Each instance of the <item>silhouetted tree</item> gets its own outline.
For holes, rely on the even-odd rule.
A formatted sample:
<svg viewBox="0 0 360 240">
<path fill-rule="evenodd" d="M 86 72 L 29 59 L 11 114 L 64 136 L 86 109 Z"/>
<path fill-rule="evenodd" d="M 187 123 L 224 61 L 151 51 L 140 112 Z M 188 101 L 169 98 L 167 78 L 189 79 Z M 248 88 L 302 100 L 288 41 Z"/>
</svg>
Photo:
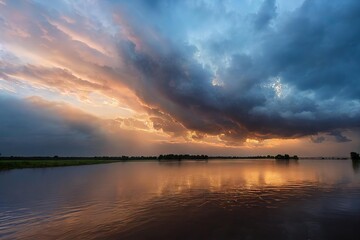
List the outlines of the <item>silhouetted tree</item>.
<svg viewBox="0 0 360 240">
<path fill-rule="evenodd" d="M 360 155 L 359 154 L 355 152 L 351 152 L 350 155 L 352 160 L 360 160 Z"/>
<path fill-rule="evenodd" d="M 283 155 L 279 154 L 275 156 L 275 159 L 279 159 L 286 160 L 294 159 L 296 160 L 299 158 L 297 157 L 299 156 L 295 155 L 292 157 L 291 157 L 287 154 Z"/>
</svg>

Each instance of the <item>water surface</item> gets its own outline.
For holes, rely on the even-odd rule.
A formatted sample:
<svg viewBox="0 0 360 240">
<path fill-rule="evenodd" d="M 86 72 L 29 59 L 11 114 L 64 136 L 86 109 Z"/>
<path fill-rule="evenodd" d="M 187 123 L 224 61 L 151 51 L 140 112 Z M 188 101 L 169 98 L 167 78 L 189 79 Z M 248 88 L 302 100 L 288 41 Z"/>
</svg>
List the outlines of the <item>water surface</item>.
<svg viewBox="0 0 360 240">
<path fill-rule="evenodd" d="M 360 176 L 358 172 L 358 166 L 350 161 L 311 160 L 287 161 L 263 160 L 213 160 L 196 162 L 187 161 L 179 162 L 130 162 L 99 165 L 38 169 L 13 170 L 0 172 L 0 239 L 325 239 L 360 239 Z"/>
</svg>

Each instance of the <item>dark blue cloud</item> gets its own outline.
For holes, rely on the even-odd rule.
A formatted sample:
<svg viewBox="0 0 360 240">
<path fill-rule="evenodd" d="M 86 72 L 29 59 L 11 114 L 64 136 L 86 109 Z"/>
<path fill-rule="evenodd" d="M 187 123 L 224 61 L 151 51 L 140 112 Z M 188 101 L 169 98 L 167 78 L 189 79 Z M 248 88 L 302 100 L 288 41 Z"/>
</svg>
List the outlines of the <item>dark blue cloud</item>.
<svg viewBox="0 0 360 240">
<path fill-rule="evenodd" d="M 255 26 L 256 29 L 261 30 L 264 28 L 268 27 L 272 19 L 276 17 L 276 1 L 274 0 L 265 0 L 262 4 L 257 14 L 254 22 Z"/>
<path fill-rule="evenodd" d="M 141 98 L 173 116 L 190 129 L 212 134 L 222 134 L 241 139 L 248 137 L 264 138 L 283 137 L 296 137 L 342 129 L 352 129 L 360 126 L 360 88 L 359 79 L 360 47 L 359 42 L 360 30 L 357 26 L 360 22 L 360 2 L 352 0 L 338 2 L 318 0 L 320 1 L 306 1 L 294 11 L 276 15 L 276 1 L 264 1 L 258 10 L 254 20 L 254 14 L 245 15 L 240 12 L 228 10 L 223 13 L 229 20 L 223 23 L 220 17 L 218 25 L 208 25 L 206 29 L 199 29 L 199 39 L 202 31 L 208 35 L 203 37 L 207 43 L 197 42 L 191 38 L 191 25 L 200 26 L 196 20 L 179 24 L 179 29 L 188 28 L 182 42 L 172 37 L 171 32 L 178 27 L 174 25 L 170 29 L 164 28 L 157 32 L 159 38 L 168 40 L 165 45 L 170 51 L 164 52 L 160 49 L 152 48 L 151 52 L 141 52 L 132 47 L 131 54 L 126 55 L 130 64 L 139 75 L 139 84 L 135 90 Z M 173 2 L 171 6 L 166 5 L 170 12 L 174 8 L 188 10 L 189 6 Z M 217 15 L 218 11 L 204 3 L 209 14 Z M 241 20 L 244 26 L 232 25 L 232 19 Z M 223 26 L 223 32 L 217 33 L 217 26 Z M 221 83 L 217 85 L 211 84 L 215 78 Z M 164 6 L 156 5 L 157 11 L 161 11 Z M 238 33 L 249 28 L 250 32 Z M 141 36 L 146 44 L 146 36 Z M 120 44 L 122 55 L 124 46 Z M 203 21 L 211 19 L 208 15 Z M 162 18 L 158 16 L 155 22 Z"/>
<path fill-rule="evenodd" d="M 332 136 L 335 138 L 336 142 L 342 143 L 346 142 L 350 142 L 352 140 L 342 134 L 340 131 L 335 130 L 333 131 L 332 131 L 327 135 Z"/>
<path fill-rule="evenodd" d="M 360 20 L 360 5 L 359 1 L 348 0 L 340 2 L 328 1 L 305 1 L 303 5 L 279 24 L 278 28 L 271 34 L 270 34 L 262 47 L 264 64 L 269 64 L 270 74 L 282 76 L 287 82 L 296 86 L 298 90 L 303 91 L 309 90 L 316 91 L 319 100 L 322 100 L 335 97 L 359 99 L 360 88 L 358 83 L 360 70 L 357 66 L 360 58 L 359 45 L 360 29 L 356 27 Z"/>
<path fill-rule="evenodd" d="M 72 156 L 77 155 L 91 156 L 103 152 L 108 142 L 104 133 L 100 131 L 98 120 L 92 116 L 79 112 L 75 112 L 64 105 L 49 102 L 36 98 L 30 99 L 26 101 L 0 95 L 0 107 L 1 111 L 0 124 L 0 151 L 3 155 L 8 156 L 12 155 L 16 156 L 23 155 L 46 155 L 50 156 L 55 155 Z"/>
</svg>

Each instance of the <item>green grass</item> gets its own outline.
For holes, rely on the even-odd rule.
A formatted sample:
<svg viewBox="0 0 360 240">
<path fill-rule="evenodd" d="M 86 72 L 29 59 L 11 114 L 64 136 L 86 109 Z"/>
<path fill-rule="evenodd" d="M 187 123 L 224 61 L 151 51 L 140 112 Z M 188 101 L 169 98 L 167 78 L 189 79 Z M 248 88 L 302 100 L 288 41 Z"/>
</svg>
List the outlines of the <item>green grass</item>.
<svg viewBox="0 0 360 240">
<path fill-rule="evenodd" d="M 30 159 L 32 160 L 0 160 L 0 170 L 20 169 L 21 168 L 42 168 L 51 167 L 72 166 L 85 165 L 111 163 L 119 161 L 115 160 L 111 160 L 91 159 L 70 159 L 66 160 L 56 159 L 36 160 Z"/>
</svg>

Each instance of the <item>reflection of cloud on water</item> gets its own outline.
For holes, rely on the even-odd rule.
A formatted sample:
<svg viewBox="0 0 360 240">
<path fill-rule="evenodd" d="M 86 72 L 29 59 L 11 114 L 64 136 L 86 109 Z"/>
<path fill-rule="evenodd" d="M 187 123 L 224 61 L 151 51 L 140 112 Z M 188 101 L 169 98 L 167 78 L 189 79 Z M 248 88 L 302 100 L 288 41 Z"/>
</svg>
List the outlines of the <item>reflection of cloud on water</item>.
<svg viewBox="0 0 360 240">
<path fill-rule="evenodd" d="M 354 205 L 353 201 L 343 199 L 336 202 L 331 200 L 330 196 L 338 196 L 340 188 L 342 195 L 347 196 L 346 191 L 350 189 L 355 189 L 359 187 L 352 169 L 350 161 L 300 161 L 296 164 L 290 164 L 284 167 L 271 160 L 233 161 L 221 160 L 222 161 L 167 163 L 145 162 L 132 162 L 74 168 L 51 169 L 44 171 L 20 171 L 22 182 L 28 182 L 31 177 L 33 182 L 27 186 L 27 192 L 34 194 L 27 197 L 42 196 L 36 205 L 23 206 L 31 210 L 33 214 L 22 214 L 21 223 L 8 221 L 10 225 L 17 226 L 11 230 L 16 232 L 18 238 L 31 238 L 35 236 L 58 236 L 66 232 L 68 238 L 95 238 L 104 234 L 116 234 L 130 232 L 145 225 L 151 225 L 153 220 L 165 219 L 170 216 L 176 216 L 180 219 L 186 219 L 186 214 L 191 214 L 196 219 L 204 217 L 208 211 L 216 211 L 223 214 L 228 214 L 232 211 L 239 211 L 247 215 L 246 209 L 261 209 L 252 211 L 262 211 L 268 209 L 276 209 L 297 206 L 302 212 L 306 201 L 311 201 L 315 203 L 305 207 L 312 208 L 318 203 L 329 198 L 335 205 L 329 205 L 329 209 L 350 209 Z M 8 207 L 17 200 L 15 195 L 7 194 L 9 201 Z M 3 176 L 8 183 L 12 175 L 15 179 L 20 174 L 8 174 Z M 27 222 L 33 219 L 37 219 L 31 225 L 31 231 Z M 50 187 L 58 190 L 54 192 L 44 191 Z M 23 185 L 13 186 L 22 190 Z M 170 221 L 181 221 L 176 219 Z"/>
<path fill-rule="evenodd" d="M 156 192 L 158 195 L 170 193 L 178 193 L 187 189 L 199 189 L 208 190 L 214 192 L 218 191 L 223 192 L 238 188 L 255 188 L 267 186 L 275 187 L 288 186 L 297 186 L 320 185 L 324 187 L 331 184 L 341 184 L 352 181 L 347 180 L 352 177 L 351 171 L 348 175 L 338 171 L 336 167 L 340 167 L 347 171 L 349 170 L 347 165 L 340 162 L 334 162 L 335 167 L 328 166 L 326 172 L 314 163 L 307 161 L 299 163 L 298 161 L 281 161 L 288 167 L 282 168 L 283 164 L 278 161 L 271 161 L 245 162 L 227 161 L 224 167 L 221 163 L 223 161 L 215 162 L 210 161 L 209 164 L 202 164 L 182 163 L 181 167 L 176 170 L 169 168 L 166 169 L 173 172 L 166 178 L 158 179 L 156 186 L 157 188 Z M 172 163 L 168 165 L 163 166 L 180 166 Z"/>
</svg>

